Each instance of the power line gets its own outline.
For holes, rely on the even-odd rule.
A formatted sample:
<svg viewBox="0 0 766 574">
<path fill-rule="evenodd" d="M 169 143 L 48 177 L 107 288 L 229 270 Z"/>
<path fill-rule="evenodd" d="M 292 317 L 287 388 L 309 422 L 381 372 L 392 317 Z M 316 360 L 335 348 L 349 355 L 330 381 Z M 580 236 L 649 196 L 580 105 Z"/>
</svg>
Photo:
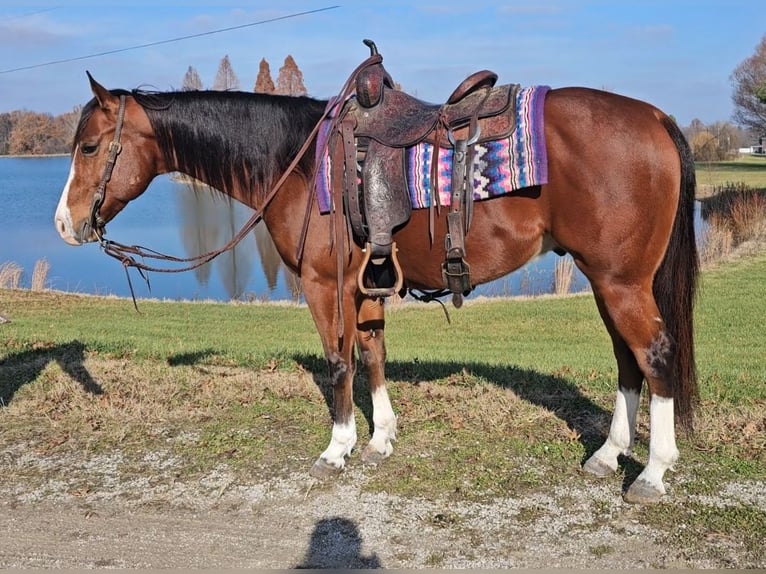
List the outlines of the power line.
<svg viewBox="0 0 766 574">
<path fill-rule="evenodd" d="M 245 24 L 184 36 L 118 49 L 111 50 L 82 56 L 57 60 L 26 66 L 4 70 L 0 70 L 0 74 L 5 74 L 19 71 L 32 69 L 87 59 L 155 46 L 221 33 L 274 22 L 317 13 L 334 9 L 340 7 L 337 5 L 296 13 Z"/>
<path fill-rule="evenodd" d="M 11 21 L 20 19 L 39 14 L 48 12 L 59 9 L 61 7 L 52 7 L 50 8 L 42 9 L 14 16 L 5 17 L 5 21 Z"/>
</svg>

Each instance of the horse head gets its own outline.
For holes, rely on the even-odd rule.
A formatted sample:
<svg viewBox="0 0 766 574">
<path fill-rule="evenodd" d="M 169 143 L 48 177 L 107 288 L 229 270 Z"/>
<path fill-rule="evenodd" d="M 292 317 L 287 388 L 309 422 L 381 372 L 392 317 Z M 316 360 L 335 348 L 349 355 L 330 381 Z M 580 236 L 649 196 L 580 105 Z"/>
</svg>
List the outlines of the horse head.
<svg viewBox="0 0 766 574">
<path fill-rule="evenodd" d="M 155 175 L 160 172 L 162 160 L 149 120 L 143 109 L 128 92 L 121 90 L 106 90 L 87 73 L 94 96 L 83 108 L 73 142 L 69 175 L 55 213 L 55 225 L 62 239 L 73 246 L 101 239 L 107 223 L 117 215 L 128 203 L 144 192 Z"/>
</svg>

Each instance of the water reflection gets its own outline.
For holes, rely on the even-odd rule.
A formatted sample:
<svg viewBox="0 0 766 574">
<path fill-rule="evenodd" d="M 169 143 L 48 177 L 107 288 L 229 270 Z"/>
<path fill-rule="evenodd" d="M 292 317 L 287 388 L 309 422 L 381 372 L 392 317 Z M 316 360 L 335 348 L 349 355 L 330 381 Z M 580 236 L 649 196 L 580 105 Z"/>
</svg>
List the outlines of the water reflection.
<svg viewBox="0 0 766 574">
<path fill-rule="evenodd" d="M 179 189 L 176 197 L 182 241 L 186 257 L 194 257 L 220 248 L 240 231 L 254 213 L 251 208 L 198 181 L 182 176 L 174 176 L 173 179 Z M 299 299 L 301 294 L 300 281 L 283 263 L 269 232 L 262 221 L 255 226 L 251 237 L 246 237 L 232 248 L 222 253 L 210 262 L 194 269 L 196 280 L 200 286 L 208 286 L 214 268 L 229 299 L 242 299 L 248 297 L 247 289 L 254 271 L 256 254 L 270 294 L 278 291 L 278 281 L 281 270 L 286 284 L 285 298 Z M 256 249 L 252 249 L 254 240 Z"/>
</svg>

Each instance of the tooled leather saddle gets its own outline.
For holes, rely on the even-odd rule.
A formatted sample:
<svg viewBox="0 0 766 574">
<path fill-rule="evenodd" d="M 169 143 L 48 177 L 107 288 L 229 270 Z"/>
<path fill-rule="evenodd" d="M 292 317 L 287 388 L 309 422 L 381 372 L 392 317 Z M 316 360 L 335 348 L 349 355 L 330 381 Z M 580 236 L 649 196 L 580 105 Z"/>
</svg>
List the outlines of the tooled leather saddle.
<svg viewBox="0 0 766 574">
<path fill-rule="evenodd" d="M 349 101 L 344 109 L 345 119 L 341 130 L 346 167 L 353 161 L 360 170 L 345 168 L 344 207 L 356 241 L 365 246 L 365 259 L 358 276 L 359 289 L 368 297 L 385 297 L 401 291 L 404 279 L 396 256 L 397 249 L 392 237 L 394 230 L 409 220 L 412 208 L 407 190 L 404 155 L 406 149 L 424 141 L 436 147 L 451 147 L 453 151 L 450 201 L 445 242 L 445 259 L 442 265 L 443 286 L 459 300 L 472 290 L 469 267 L 465 260 L 465 236 L 471 223 L 473 194 L 473 144 L 509 136 L 515 125 L 515 100 L 518 84 L 495 86 L 497 75 L 487 69 L 470 75 L 453 92 L 444 104 L 426 103 L 398 89 L 379 58 L 376 63 L 362 69 L 355 77 L 356 98 Z M 436 171 L 437 161 L 431 164 L 432 199 L 429 231 L 433 240 L 433 209 L 439 209 Z M 379 54 L 373 41 L 364 40 L 374 57 Z"/>
</svg>

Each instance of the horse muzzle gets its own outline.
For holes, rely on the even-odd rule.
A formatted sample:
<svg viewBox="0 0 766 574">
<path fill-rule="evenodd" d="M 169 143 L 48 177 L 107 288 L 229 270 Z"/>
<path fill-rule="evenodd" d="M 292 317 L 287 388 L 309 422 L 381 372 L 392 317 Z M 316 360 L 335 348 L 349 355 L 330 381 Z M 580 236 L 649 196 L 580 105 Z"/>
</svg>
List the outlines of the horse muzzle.
<svg viewBox="0 0 766 574">
<path fill-rule="evenodd" d="M 80 226 L 75 226 L 65 218 L 56 215 L 55 222 L 55 226 L 62 240 L 70 245 L 77 246 L 91 242 L 99 241 L 105 232 L 104 225 L 96 229 L 90 221 L 86 220 Z"/>
</svg>

